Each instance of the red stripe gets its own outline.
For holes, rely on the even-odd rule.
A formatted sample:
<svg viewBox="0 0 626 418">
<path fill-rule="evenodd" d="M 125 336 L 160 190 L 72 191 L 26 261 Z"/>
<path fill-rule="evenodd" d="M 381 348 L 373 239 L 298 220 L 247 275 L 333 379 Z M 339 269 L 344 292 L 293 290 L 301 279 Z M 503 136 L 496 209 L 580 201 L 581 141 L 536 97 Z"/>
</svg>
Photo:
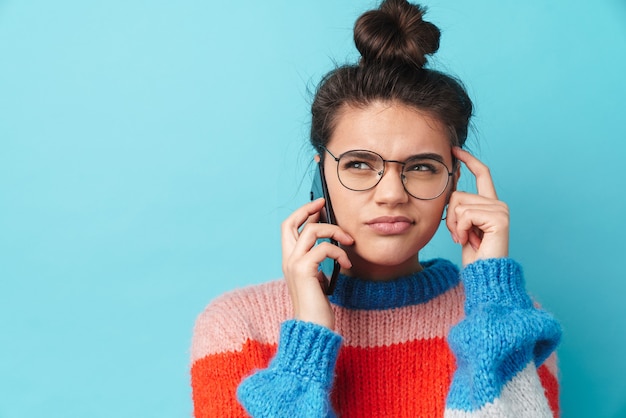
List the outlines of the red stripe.
<svg viewBox="0 0 626 418">
<path fill-rule="evenodd" d="M 446 398 L 456 366 L 454 357 L 445 341 L 439 338 L 428 340 L 421 340 L 381 347 L 365 348 L 345 346 L 341 348 L 337 364 L 335 382 L 331 396 L 335 411 L 342 417 L 354 418 L 378 416 L 406 417 L 427 416 L 443 416 Z M 191 381 L 193 392 L 194 414 L 195 418 L 236 417 L 248 417 L 236 399 L 236 388 L 243 379 L 255 370 L 266 367 L 276 351 L 276 345 L 248 341 L 241 351 L 209 355 L 193 363 L 191 371 Z M 555 418 L 559 416 L 559 390 L 558 381 L 545 365 L 537 370 Z"/>
<path fill-rule="evenodd" d="M 194 407 L 194 417 L 199 418 L 234 417 L 248 417 L 244 410 L 236 400 L 236 389 L 241 381 L 254 370 L 267 367 L 276 350 L 276 344 L 263 344 L 248 340 L 244 345 L 242 351 L 209 355 L 194 362 L 191 369 L 192 394 Z"/>
<path fill-rule="evenodd" d="M 558 380 L 550 371 L 546 365 L 543 365 L 538 368 L 538 374 L 543 387 L 544 387 L 545 394 L 549 405 L 553 413 L 554 417 L 560 417 L 559 392 L 559 384 Z"/>
<path fill-rule="evenodd" d="M 337 374 L 332 396 L 338 415 L 345 417 L 361 417 L 384 416 L 392 417 L 443 416 L 446 398 L 451 382 L 452 375 L 456 367 L 454 357 L 443 339 L 436 338 L 429 340 L 421 340 L 383 347 L 365 348 L 345 347 L 341 349 L 336 370 Z"/>
</svg>

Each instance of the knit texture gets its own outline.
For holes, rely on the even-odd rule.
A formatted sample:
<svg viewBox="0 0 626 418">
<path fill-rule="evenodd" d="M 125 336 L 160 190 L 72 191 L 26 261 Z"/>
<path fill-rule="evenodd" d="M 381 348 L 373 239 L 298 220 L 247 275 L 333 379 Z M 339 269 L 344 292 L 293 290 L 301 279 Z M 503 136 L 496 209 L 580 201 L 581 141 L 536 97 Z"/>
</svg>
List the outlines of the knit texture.
<svg viewBox="0 0 626 418">
<path fill-rule="evenodd" d="M 314 324 L 292 320 L 291 304 L 285 283 L 281 281 L 236 290 L 215 299 L 197 319 L 192 346 L 191 382 L 195 417 L 443 417 L 538 417 L 559 415 L 557 370 L 554 350 L 560 337 L 560 327 L 549 314 L 536 308 L 526 293 L 520 265 L 509 259 L 481 260 L 466 267 L 461 274 L 453 264 L 445 260 L 437 259 L 425 263 L 421 272 L 389 282 L 370 282 L 340 275 L 335 293 L 330 298 L 336 319 L 335 332 Z"/>
</svg>

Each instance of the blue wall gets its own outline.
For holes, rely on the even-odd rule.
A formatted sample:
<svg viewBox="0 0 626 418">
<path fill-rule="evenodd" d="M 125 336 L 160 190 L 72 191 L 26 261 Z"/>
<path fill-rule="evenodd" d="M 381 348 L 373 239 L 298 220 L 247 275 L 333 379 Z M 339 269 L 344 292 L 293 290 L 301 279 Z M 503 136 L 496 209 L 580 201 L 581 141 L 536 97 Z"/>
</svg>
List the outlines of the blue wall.
<svg viewBox="0 0 626 418">
<path fill-rule="evenodd" d="M 372 1 L 247 1 L 231 2 L 130 0 L 86 1 L 0 0 L 0 417 L 189 417 L 188 351 L 194 319 L 209 300 L 227 289 L 280 277 L 279 223 L 307 198 L 311 154 L 306 145 L 309 91 L 333 63 L 355 58 L 350 29 L 357 15 L 376 3 Z M 565 330 L 561 353 L 563 417 L 626 417 L 626 316 L 624 268 L 625 205 L 622 164 L 626 153 L 626 6 L 623 1 L 493 1 L 431 0 L 428 17 L 443 29 L 442 45 L 434 64 L 463 78 L 477 106 L 472 149 L 491 166 L 501 198 L 510 204 L 512 215 L 512 255 L 523 262 L 530 292 L 561 319 Z M 459 251 L 442 230 L 425 253 L 459 259 Z M 462 186 L 472 188 L 467 175 Z"/>
</svg>

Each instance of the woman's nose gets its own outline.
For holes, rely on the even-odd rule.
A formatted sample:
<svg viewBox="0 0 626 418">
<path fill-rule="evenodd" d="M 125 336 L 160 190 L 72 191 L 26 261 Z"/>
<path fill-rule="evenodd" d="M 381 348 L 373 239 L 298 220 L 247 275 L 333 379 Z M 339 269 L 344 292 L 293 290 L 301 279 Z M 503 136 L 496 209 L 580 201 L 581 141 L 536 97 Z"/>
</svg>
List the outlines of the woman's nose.
<svg viewBox="0 0 626 418">
<path fill-rule="evenodd" d="M 377 203 L 384 204 L 389 204 L 393 205 L 408 202 L 409 196 L 405 189 L 403 179 L 403 164 L 391 162 L 392 164 L 387 163 L 382 177 L 375 189 L 375 199 Z"/>
</svg>

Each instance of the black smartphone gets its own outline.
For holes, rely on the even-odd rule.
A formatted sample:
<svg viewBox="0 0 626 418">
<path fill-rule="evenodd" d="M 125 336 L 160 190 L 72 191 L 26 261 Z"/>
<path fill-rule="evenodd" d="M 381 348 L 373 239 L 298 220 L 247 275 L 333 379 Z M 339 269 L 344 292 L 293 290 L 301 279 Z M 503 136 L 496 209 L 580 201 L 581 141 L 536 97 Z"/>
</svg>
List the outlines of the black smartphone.
<svg viewBox="0 0 626 418">
<path fill-rule="evenodd" d="M 325 198 L 325 205 L 321 214 L 319 222 L 336 224 L 334 213 L 332 209 L 332 205 L 329 197 L 324 174 L 323 162 L 318 162 L 318 167 L 315 172 L 310 195 L 312 201 L 321 197 Z M 331 258 L 326 258 L 320 265 L 321 270 L 327 279 L 327 285 L 324 291 L 326 295 L 331 295 L 334 291 L 338 274 L 339 276 L 340 266 L 338 262 Z M 324 242 L 329 242 L 334 245 L 339 245 L 334 239 L 325 238 L 317 240 L 317 244 Z"/>
</svg>

